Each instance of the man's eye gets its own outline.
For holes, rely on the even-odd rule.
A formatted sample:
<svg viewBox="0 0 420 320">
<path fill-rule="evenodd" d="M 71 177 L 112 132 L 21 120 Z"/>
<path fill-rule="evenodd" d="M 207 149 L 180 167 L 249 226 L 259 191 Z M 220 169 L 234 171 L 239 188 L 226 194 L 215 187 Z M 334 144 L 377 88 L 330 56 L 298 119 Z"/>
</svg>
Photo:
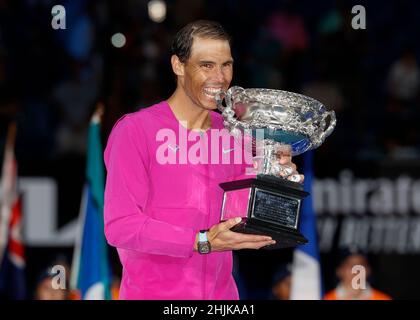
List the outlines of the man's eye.
<svg viewBox="0 0 420 320">
<path fill-rule="evenodd" d="M 202 66 L 207 69 L 208 69 L 212 68 L 212 64 L 203 64 Z"/>
</svg>

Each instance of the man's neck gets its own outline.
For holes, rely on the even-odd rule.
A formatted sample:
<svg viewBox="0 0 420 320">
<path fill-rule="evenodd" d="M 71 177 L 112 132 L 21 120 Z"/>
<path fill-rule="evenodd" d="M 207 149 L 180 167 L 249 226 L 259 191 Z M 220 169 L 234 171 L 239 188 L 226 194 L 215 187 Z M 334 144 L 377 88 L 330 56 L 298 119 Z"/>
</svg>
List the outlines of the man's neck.
<svg viewBox="0 0 420 320">
<path fill-rule="evenodd" d="M 369 297 L 371 294 L 371 289 L 369 285 L 367 283 L 365 289 L 357 288 L 353 288 L 352 284 L 348 284 L 340 283 L 338 286 L 338 294 L 341 298 L 352 299 L 357 299 L 365 297 Z"/>
<path fill-rule="evenodd" d="M 188 129 L 193 130 L 208 130 L 211 126 L 211 122 L 210 111 L 199 107 L 193 104 L 188 96 L 181 90 L 177 89 L 171 97 L 167 101 L 175 116 L 180 122 L 186 122 Z"/>
</svg>

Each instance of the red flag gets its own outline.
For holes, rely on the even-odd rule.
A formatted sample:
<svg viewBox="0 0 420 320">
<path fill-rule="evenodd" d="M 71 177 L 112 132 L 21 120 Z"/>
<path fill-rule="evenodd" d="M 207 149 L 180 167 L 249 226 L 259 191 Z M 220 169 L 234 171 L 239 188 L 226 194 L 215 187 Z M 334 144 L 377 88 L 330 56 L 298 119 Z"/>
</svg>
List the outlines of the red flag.
<svg viewBox="0 0 420 320">
<path fill-rule="evenodd" d="M 2 188 L 2 198 L 0 216 L 0 297 L 10 299 L 26 299 L 25 263 L 24 248 L 22 238 L 22 211 L 21 200 L 18 194 L 17 187 L 17 166 L 14 151 L 14 146 L 16 131 L 16 124 L 10 124 L 6 145 L 4 157 L 1 186 Z"/>
</svg>

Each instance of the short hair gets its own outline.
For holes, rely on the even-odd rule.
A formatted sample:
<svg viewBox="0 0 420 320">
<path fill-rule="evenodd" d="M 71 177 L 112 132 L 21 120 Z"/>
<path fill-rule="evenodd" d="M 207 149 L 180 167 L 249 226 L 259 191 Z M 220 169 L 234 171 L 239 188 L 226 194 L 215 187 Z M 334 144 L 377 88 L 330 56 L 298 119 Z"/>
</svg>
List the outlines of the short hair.
<svg viewBox="0 0 420 320">
<path fill-rule="evenodd" d="M 208 39 L 221 40 L 227 40 L 231 45 L 231 37 L 223 27 L 218 22 L 207 20 L 198 20 L 188 24 L 181 29 L 177 32 L 174 38 L 171 46 L 171 50 L 172 54 L 177 56 L 182 63 L 184 63 L 190 58 L 191 54 L 191 50 L 193 43 L 194 38 L 197 37 Z"/>
</svg>

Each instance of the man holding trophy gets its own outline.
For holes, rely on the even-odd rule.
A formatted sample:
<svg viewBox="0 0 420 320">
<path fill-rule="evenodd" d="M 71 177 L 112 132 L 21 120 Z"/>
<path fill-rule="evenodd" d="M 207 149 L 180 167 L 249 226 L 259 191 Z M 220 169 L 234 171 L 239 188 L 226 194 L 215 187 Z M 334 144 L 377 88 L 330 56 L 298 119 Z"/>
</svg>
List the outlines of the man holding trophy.
<svg viewBox="0 0 420 320">
<path fill-rule="evenodd" d="M 113 128 L 105 152 L 105 164 L 108 172 L 105 193 L 105 234 L 109 243 L 117 248 L 123 270 L 120 299 L 239 299 L 238 291 L 232 275 L 232 250 L 293 246 L 306 241 L 297 231 L 298 214 L 300 201 L 306 194 L 300 187 L 304 176 L 298 174 L 290 157 L 317 145 L 311 136 L 328 135 L 323 110 L 305 110 L 294 118 L 276 104 L 274 90 L 265 96 L 260 92 L 250 92 L 238 87 L 229 88 L 233 73 L 233 62 L 228 34 L 217 22 L 197 21 L 187 25 L 176 34 L 172 46 L 171 64 L 177 80 L 176 90 L 169 99 L 121 118 Z M 252 162 L 236 161 L 238 145 L 252 154 Z M 281 123 L 291 121 L 289 130 L 278 130 Z M 299 104 L 298 97 L 292 96 L 294 106 Z M 214 111 L 218 108 L 223 111 L 222 115 Z M 270 106 L 276 106 L 271 113 Z M 257 107 L 259 100 L 262 107 Z"/>
</svg>

